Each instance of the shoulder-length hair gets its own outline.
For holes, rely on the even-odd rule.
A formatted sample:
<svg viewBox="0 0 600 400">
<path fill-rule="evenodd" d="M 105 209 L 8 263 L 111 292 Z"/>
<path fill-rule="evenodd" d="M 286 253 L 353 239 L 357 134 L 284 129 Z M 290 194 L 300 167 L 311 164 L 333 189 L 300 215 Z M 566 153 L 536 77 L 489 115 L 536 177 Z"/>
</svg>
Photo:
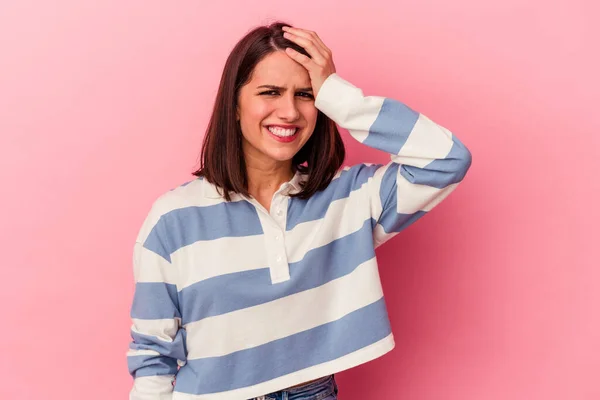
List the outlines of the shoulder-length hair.
<svg viewBox="0 0 600 400">
<path fill-rule="evenodd" d="M 305 55 L 311 57 L 302 47 L 284 38 L 282 26 L 292 26 L 281 21 L 253 29 L 237 43 L 228 57 L 225 64 L 211 117 L 208 124 L 200 156 L 200 167 L 192 175 L 202 177 L 219 188 L 227 201 L 231 200 L 231 192 L 249 196 L 247 172 L 242 147 L 242 133 L 236 117 L 236 111 L 240 89 L 248 82 L 255 67 L 263 58 L 272 53 L 290 47 Z M 307 176 L 302 181 L 302 190 L 292 196 L 307 199 L 316 192 L 325 188 L 331 181 L 344 161 L 345 151 L 343 142 L 335 123 L 319 110 L 313 134 L 292 160 L 293 170 Z"/>
</svg>

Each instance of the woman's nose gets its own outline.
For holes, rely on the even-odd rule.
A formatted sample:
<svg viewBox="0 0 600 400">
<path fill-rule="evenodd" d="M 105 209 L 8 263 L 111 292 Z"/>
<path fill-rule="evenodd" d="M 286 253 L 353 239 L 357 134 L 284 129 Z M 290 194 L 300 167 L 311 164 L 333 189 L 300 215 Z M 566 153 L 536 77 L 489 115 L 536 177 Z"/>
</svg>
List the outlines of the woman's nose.
<svg viewBox="0 0 600 400">
<path fill-rule="evenodd" d="M 283 120 L 289 121 L 293 121 L 298 119 L 300 115 L 296 102 L 296 100 L 292 95 L 291 99 L 290 96 L 282 96 L 278 104 L 277 112 L 277 116 Z"/>
</svg>

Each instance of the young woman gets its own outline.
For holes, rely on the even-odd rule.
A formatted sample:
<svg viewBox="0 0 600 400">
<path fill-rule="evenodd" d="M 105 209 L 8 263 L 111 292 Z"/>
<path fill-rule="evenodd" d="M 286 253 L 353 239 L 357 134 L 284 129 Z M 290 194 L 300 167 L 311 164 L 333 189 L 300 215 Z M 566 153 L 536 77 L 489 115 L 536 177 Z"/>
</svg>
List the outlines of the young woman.
<svg viewBox="0 0 600 400">
<path fill-rule="evenodd" d="M 128 363 L 134 382 L 129 399 L 291 399 L 318 400 L 338 398 L 333 374 L 380 357 L 394 347 L 375 257 L 375 248 L 427 213 L 453 191 L 471 166 L 471 153 L 451 132 L 396 100 L 367 95 L 336 73 L 331 51 L 314 32 L 277 23 L 252 30 L 235 46 L 226 63 L 202 150 L 202 163 L 196 179 L 162 195 L 154 203 L 140 231 L 134 247 L 135 294 L 131 312 L 133 323 Z M 362 164 L 343 168 L 344 148 L 336 123 L 363 144 L 389 153 L 392 161 L 385 165 Z"/>
</svg>

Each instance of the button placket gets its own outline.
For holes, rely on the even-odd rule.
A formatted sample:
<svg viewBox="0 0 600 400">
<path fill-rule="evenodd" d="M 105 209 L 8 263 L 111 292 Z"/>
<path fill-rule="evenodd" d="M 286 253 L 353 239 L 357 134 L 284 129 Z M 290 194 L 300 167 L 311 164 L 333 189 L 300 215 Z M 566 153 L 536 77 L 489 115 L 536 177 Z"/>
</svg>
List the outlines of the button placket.
<svg viewBox="0 0 600 400">
<path fill-rule="evenodd" d="M 276 232 L 270 236 L 276 239 L 267 245 L 273 249 L 271 250 L 269 256 L 271 279 L 273 283 L 283 282 L 284 281 L 289 280 L 290 276 L 289 271 L 289 267 L 285 250 L 285 245 L 282 239 L 282 234 L 279 229 L 274 227 L 272 231 Z M 268 237 L 266 240 L 269 241 Z"/>
<path fill-rule="evenodd" d="M 285 214 L 281 203 L 286 204 L 286 198 L 277 193 L 273 197 L 271 204 L 271 209 L 269 214 L 258 212 L 263 229 L 268 264 L 271 280 L 273 284 L 286 281 L 290 279 L 289 266 L 287 260 L 285 245 L 284 229 L 285 225 Z"/>
<path fill-rule="evenodd" d="M 286 211 L 289 197 L 283 194 L 278 193 L 275 197 L 276 197 L 275 222 L 278 227 L 278 232 L 275 236 L 279 236 L 279 239 L 276 238 L 277 248 L 276 263 L 281 270 L 285 269 L 285 280 L 290 279 L 290 275 L 285 242 L 285 232 L 287 212 Z M 287 188 L 282 192 L 286 193 Z"/>
<path fill-rule="evenodd" d="M 285 231 L 286 221 L 287 211 L 286 213 L 289 198 L 287 196 L 277 193 L 274 197 L 272 202 L 271 209 L 271 213 L 274 219 L 277 223 L 282 231 Z"/>
</svg>

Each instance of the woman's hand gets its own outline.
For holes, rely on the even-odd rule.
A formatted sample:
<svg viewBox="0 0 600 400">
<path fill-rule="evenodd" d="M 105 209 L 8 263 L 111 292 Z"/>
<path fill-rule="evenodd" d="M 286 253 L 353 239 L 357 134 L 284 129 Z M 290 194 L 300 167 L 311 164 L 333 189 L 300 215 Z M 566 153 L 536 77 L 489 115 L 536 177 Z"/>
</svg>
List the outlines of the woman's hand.
<svg viewBox="0 0 600 400">
<path fill-rule="evenodd" d="M 305 49 L 312 58 L 310 58 L 290 48 L 286 48 L 286 53 L 294 60 L 306 68 L 309 74 L 314 97 L 316 98 L 322 85 L 331 74 L 336 72 L 331 50 L 325 45 L 315 32 L 297 28 L 283 27 L 285 38 L 297 44 Z"/>
</svg>

